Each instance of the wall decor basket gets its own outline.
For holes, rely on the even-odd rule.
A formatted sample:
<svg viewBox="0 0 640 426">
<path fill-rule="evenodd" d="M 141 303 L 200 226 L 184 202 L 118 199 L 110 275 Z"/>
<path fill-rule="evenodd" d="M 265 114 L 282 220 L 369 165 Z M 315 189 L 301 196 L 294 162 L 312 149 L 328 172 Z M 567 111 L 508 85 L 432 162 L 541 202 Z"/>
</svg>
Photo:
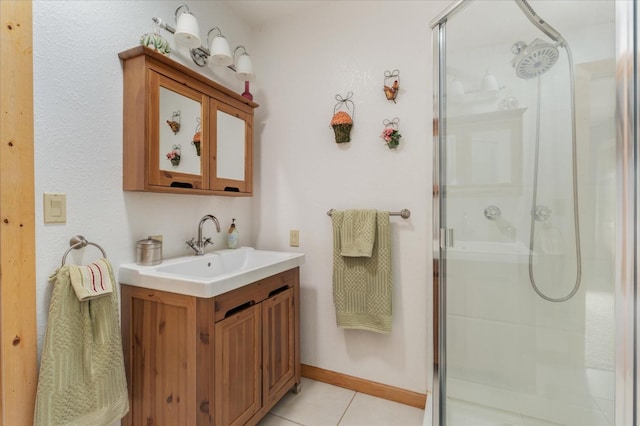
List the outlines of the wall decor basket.
<svg viewBox="0 0 640 426">
<path fill-rule="evenodd" d="M 353 126 L 353 120 L 352 115 L 354 114 L 355 106 L 352 100 L 353 93 L 349 91 L 347 95 L 344 99 L 339 93 L 334 97 L 338 101 L 334 107 L 334 114 L 331 121 L 331 125 L 334 131 L 336 143 L 343 143 L 350 142 L 350 132 Z"/>
</svg>

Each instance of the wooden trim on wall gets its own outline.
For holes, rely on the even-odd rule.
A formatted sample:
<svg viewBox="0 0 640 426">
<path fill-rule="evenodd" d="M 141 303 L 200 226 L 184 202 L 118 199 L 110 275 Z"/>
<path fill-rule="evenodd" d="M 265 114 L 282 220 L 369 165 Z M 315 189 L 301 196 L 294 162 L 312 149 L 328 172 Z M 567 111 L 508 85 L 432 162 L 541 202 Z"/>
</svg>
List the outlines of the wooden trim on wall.
<svg viewBox="0 0 640 426">
<path fill-rule="evenodd" d="M 0 7 L 0 272 L 0 425 L 32 425 L 37 379 L 37 346 L 35 256 L 34 148 L 33 109 L 32 0 L 0 0 Z"/>
<path fill-rule="evenodd" d="M 308 365 L 302 364 L 302 376 L 314 380 L 349 389 L 358 392 L 389 400 L 422 409 L 425 409 L 426 403 L 426 394 L 419 393 L 387 385 L 355 377 Z"/>
</svg>

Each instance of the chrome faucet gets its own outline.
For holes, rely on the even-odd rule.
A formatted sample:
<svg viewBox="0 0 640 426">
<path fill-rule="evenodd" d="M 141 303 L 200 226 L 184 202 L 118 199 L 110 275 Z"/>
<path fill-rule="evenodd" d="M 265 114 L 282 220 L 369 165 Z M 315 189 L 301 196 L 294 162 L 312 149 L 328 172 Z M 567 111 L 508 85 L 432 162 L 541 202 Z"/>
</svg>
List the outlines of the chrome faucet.
<svg viewBox="0 0 640 426">
<path fill-rule="evenodd" d="M 221 230 L 220 225 L 218 220 L 214 215 L 207 214 L 201 218 L 198 225 L 198 229 L 197 240 L 191 239 L 185 243 L 195 251 L 197 256 L 204 254 L 204 249 L 208 244 L 213 244 L 212 238 L 209 237 L 203 240 L 202 234 L 202 230 L 204 223 L 208 220 L 212 220 L 215 224 L 218 234 Z"/>
</svg>

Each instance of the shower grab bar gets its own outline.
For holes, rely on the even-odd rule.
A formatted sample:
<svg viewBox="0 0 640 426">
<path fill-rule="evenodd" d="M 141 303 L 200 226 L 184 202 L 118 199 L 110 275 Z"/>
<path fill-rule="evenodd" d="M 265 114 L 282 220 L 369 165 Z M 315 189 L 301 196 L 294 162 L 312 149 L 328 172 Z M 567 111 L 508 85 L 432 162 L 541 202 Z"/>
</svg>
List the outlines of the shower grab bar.
<svg viewBox="0 0 640 426">
<path fill-rule="evenodd" d="M 397 212 L 389 212 L 390 217 L 391 216 L 400 216 L 404 219 L 408 219 L 409 218 L 411 214 L 410 210 L 406 209 L 402 209 L 401 211 Z M 328 216 L 332 216 L 332 211 L 333 213 L 334 209 L 330 209 L 327 213 Z"/>
</svg>

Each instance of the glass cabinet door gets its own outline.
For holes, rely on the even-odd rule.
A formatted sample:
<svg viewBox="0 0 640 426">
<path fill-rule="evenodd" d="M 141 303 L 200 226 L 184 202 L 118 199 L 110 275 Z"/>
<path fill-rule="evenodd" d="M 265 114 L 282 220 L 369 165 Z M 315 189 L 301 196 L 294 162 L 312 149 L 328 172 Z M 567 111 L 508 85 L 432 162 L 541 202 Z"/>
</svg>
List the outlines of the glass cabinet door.
<svg viewBox="0 0 640 426">
<path fill-rule="evenodd" d="M 217 102 L 212 100 L 211 115 L 212 131 L 216 136 L 212 145 L 212 154 L 215 160 L 211 162 L 212 189 L 230 192 L 246 193 L 251 191 L 252 147 L 252 117 L 248 114 L 224 103 Z"/>
<path fill-rule="evenodd" d="M 208 154 L 208 124 L 202 119 L 207 116 L 208 103 L 205 95 L 164 76 L 151 72 L 151 89 L 149 127 L 150 134 L 149 165 L 149 180 L 151 185 L 167 186 L 181 188 L 208 189 L 208 170 L 203 160 Z"/>
</svg>

